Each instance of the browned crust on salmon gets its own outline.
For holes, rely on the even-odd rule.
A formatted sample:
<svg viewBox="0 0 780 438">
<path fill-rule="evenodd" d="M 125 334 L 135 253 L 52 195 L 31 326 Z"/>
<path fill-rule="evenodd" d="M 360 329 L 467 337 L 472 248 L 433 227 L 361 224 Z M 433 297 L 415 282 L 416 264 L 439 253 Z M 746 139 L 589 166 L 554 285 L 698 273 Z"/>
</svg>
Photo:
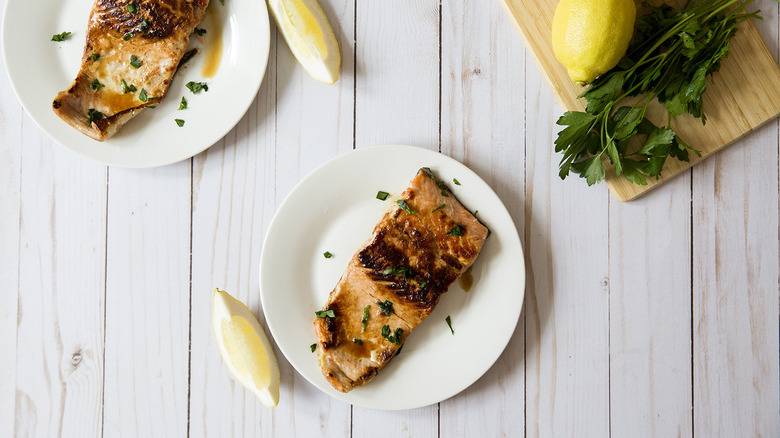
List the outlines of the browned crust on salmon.
<svg viewBox="0 0 780 438">
<path fill-rule="evenodd" d="M 115 134 L 123 125 L 147 106 L 154 105 L 164 98 L 189 42 L 189 36 L 205 16 L 209 0 L 96 0 L 90 15 L 85 46 L 79 73 L 71 86 L 57 95 L 52 104 L 52 108 L 57 115 L 80 132 L 98 141 L 104 140 Z M 87 125 L 89 109 L 103 113 L 102 118 Z M 142 63 L 137 69 L 130 62 L 133 55 Z M 135 87 L 135 91 L 128 91 L 122 84 L 122 80 L 129 86 Z M 96 79 L 102 86 L 95 89 L 91 86 Z M 127 11 L 131 3 L 137 12 Z M 147 97 L 146 101 L 141 100 L 142 89 Z M 93 54 L 100 56 L 93 60 Z"/>
<path fill-rule="evenodd" d="M 398 205 L 388 212 L 377 225 L 369 242 L 354 255 L 342 277 L 330 295 L 322 310 L 333 310 L 335 317 L 316 318 L 314 324 L 318 340 L 320 365 L 327 380 L 339 391 L 347 392 L 372 380 L 400 350 L 409 334 L 431 313 L 450 286 L 476 259 L 490 231 L 454 197 L 451 191 L 436 178 L 428 168 L 420 170 L 409 186 L 400 196 L 410 211 Z M 392 302 L 393 312 L 385 314 L 377 303 Z M 365 308 L 369 316 L 364 329 L 362 320 Z"/>
</svg>

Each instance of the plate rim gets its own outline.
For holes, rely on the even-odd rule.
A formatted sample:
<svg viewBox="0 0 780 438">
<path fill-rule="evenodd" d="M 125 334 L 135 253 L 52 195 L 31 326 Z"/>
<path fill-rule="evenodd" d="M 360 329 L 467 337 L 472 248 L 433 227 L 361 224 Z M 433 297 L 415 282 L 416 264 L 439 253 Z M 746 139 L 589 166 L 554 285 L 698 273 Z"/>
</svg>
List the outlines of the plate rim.
<svg viewBox="0 0 780 438">
<path fill-rule="evenodd" d="M 422 147 L 403 144 L 382 144 L 362 147 L 340 154 L 324 162 L 311 171 L 294 186 L 286 196 L 275 212 L 264 238 L 260 256 L 258 284 L 264 320 L 270 332 L 273 344 L 277 346 L 284 357 L 297 373 L 318 390 L 331 397 L 352 405 L 377 410 L 392 411 L 416 409 L 442 402 L 459 394 L 470 387 L 480 379 L 493 367 L 504 352 L 516 331 L 524 305 L 527 282 L 526 255 L 516 226 L 505 204 L 489 184 L 473 170 L 460 161 L 443 153 Z M 300 191 L 317 174 L 324 171 L 334 163 L 353 155 L 372 152 L 382 149 L 390 149 L 395 152 L 412 151 L 425 154 L 429 153 L 466 170 L 485 184 L 498 201 L 512 224 L 513 231 L 510 236 L 519 249 L 522 263 L 521 277 L 518 282 L 521 285 L 519 303 L 512 327 L 501 344 L 501 348 L 496 349 L 495 357 L 491 357 L 490 362 L 486 361 L 486 366 L 463 386 L 457 385 L 454 390 L 432 402 L 399 404 L 388 407 L 381 404 L 367 404 L 349 399 L 349 394 L 334 393 L 328 392 L 302 372 L 290 358 L 282 344 L 277 341 L 275 336 L 277 332 L 266 314 L 267 303 L 268 299 L 263 287 L 264 277 L 263 272 L 266 261 L 270 256 L 267 251 L 269 237 L 282 219 L 280 213 L 293 198 L 296 192 Z"/>
<path fill-rule="evenodd" d="M 93 156 L 80 148 L 64 142 L 54 134 L 54 131 L 43 122 L 39 113 L 35 111 L 31 111 L 26 98 L 20 91 L 20 80 L 10 67 L 7 52 L 10 43 L 7 30 L 8 12 L 12 4 L 27 0 L 7 0 L 3 9 L 2 28 L 0 35 L 0 44 L 3 54 L 3 65 L 5 69 L 6 76 L 17 99 L 26 114 L 35 124 L 42 131 L 46 134 L 51 141 L 61 146 L 80 157 L 86 158 L 95 163 L 113 167 L 134 169 L 157 168 L 181 162 L 196 156 L 216 144 L 238 125 L 254 102 L 265 79 L 270 57 L 271 33 L 270 18 L 264 0 L 259 17 L 262 22 L 256 23 L 266 28 L 267 34 L 264 40 L 267 44 L 262 44 L 262 53 L 259 59 L 260 72 L 259 79 L 250 99 L 243 105 L 235 120 L 224 125 L 224 129 L 216 130 L 219 135 L 209 136 L 202 146 L 194 147 L 181 154 L 158 160 L 148 160 L 141 162 L 123 163 L 121 158 L 113 159 Z M 216 0 L 210 0 L 209 5 L 215 4 Z M 223 32 L 228 32 L 229 28 L 224 28 Z M 42 5 L 34 5 L 35 8 Z M 112 140 L 108 139 L 104 143 Z"/>
</svg>

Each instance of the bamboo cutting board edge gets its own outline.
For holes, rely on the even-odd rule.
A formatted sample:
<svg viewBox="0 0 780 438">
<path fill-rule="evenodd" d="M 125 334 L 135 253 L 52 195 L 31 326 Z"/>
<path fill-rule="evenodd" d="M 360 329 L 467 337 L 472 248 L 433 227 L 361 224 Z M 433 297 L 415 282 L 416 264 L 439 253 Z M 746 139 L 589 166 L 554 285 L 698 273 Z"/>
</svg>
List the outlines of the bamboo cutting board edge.
<svg viewBox="0 0 780 438">
<path fill-rule="evenodd" d="M 672 159 L 668 159 L 659 179 L 648 179 L 648 185 L 635 185 L 622 178 L 617 178 L 611 166 L 606 166 L 607 170 L 605 181 L 613 195 L 620 201 L 629 201 L 635 199 L 773 119 L 780 115 L 780 69 L 752 21 L 748 20 L 741 25 L 733 41 L 730 55 L 723 61 L 721 70 L 708 80 L 708 91 L 705 95 L 705 112 L 709 119 L 706 127 L 698 120 L 686 115 L 674 119 L 671 126 L 685 140 L 703 153 L 701 158 L 691 153 L 691 162 L 682 162 Z M 585 102 L 577 98 L 582 89 L 569 79 L 565 69 L 558 63 L 553 54 L 550 39 L 551 20 L 558 0 L 545 0 L 534 2 L 532 7 L 522 7 L 526 0 L 500 0 L 502 5 L 560 105 L 565 110 L 583 111 Z M 654 101 L 648 111 L 647 117 L 656 124 L 665 124 L 666 114 L 660 104 Z M 741 93 L 754 100 L 749 104 L 734 99 Z M 759 68 L 741 68 L 744 64 Z M 776 99 L 766 99 L 766 95 L 779 97 Z"/>
</svg>

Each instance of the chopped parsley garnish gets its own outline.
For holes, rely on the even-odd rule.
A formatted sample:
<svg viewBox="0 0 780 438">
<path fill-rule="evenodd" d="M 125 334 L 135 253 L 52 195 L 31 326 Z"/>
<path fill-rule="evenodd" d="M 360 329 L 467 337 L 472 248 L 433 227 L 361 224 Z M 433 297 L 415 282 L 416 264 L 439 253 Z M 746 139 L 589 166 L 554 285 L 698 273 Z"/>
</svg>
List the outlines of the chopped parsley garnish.
<svg viewBox="0 0 780 438">
<path fill-rule="evenodd" d="M 127 41 L 132 38 L 134 37 L 134 33 L 130 32 L 128 32 L 123 36 L 123 40 Z"/>
<path fill-rule="evenodd" d="M 455 225 L 451 230 L 446 233 L 446 234 L 454 236 L 462 236 L 463 234 L 463 230 L 461 226 L 459 225 Z"/>
<path fill-rule="evenodd" d="M 191 81 L 186 84 L 186 86 L 193 94 L 197 94 L 202 90 L 208 92 L 208 86 L 206 82 L 197 82 Z"/>
<path fill-rule="evenodd" d="M 135 92 L 137 90 L 135 86 L 131 84 L 129 86 L 124 79 L 120 79 L 120 83 L 122 87 L 122 90 L 124 94 L 131 92 Z"/>
<path fill-rule="evenodd" d="M 335 314 L 334 310 L 330 309 L 327 310 L 319 311 L 314 312 L 317 318 L 321 318 L 328 317 L 335 318 Z"/>
<path fill-rule="evenodd" d="M 180 127 L 183 127 L 185 123 L 185 121 L 181 119 L 175 119 L 175 123 Z"/>
<path fill-rule="evenodd" d="M 127 11 L 131 13 L 136 13 L 138 12 L 138 8 L 137 7 L 134 3 L 131 3 L 127 5 Z"/>
<path fill-rule="evenodd" d="M 100 83 L 98 79 L 96 77 L 91 84 L 90 86 L 94 92 L 105 86 L 104 84 Z"/>
<path fill-rule="evenodd" d="M 376 196 L 376 200 L 377 199 L 384 201 L 388 198 L 389 194 L 388 192 L 380 191 L 378 191 Z"/>
<path fill-rule="evenodd" d="M 353 338 L 353 343 L 360 345 L 364 344 L 362 340 L 357 338 Z"/>
<path fill-rule="evenodd" d="M 197 28 L 197 26 L 194 30 L 194 33 L 198 35 L 199 36 L 203 36 L 206 32 L 207 34 L 207 30 L 205 29 Z"/>
<path fill-rule="evenodd" d="M 394 312 L 393 302 L 386 300 L 383 302 L 377 301 L 376 303 L 379 307 L 380 308 L 380 312 L 385 315 L 389 315 Z"/>
<path fill-rule="evenodd" d="M 141 67 L 142 63 L 137 57 L 136 55 L 131 55 L 130 61 L 130 65 L 136 69 Z"/>
<path fill-rule="evenodd" d="M 445 208 L 445 204 L 442 204 L 440 205 L 435 209 L 431 212 L 434 212 L 441 209 Z"/>
<path fill-rule="evenodd" d="M 100 58 L 100 54 L 94 53 L 90 55 L 93 62 L 98 60 Z"/>
<path fill-rule="evenodd" d="M 414 273 L 411 268 L 388 268 L 382 271 L 382 275 L 403 275 L 406 280 L 414 275 Z"/>
<path fill-rule="evenodd" d="M 454 335 L 454 331 L 452 327 L 451 321 L 451 317 L 448 315 L 445 319 L 446 322 L 452 333 L 452 335 Z"/>
<path fill-rule="evenodd" d="M 427 286 L 427 282 L 425 281 L 421 281 L 418 283 L 421 289 L 426 287 Z"/>
<path fill-rule="evenodd" d="M 144 29 L 148 28 L 149 24 L 146 19 L 142 19 L 142 20 L 140 28 L 141 31 L 146 30 Z"/>
<path fill-rule="evenodd" d="M 315 343 L 310 345 L 311 352 L 314 352 L 316 350 L 317 344 Z"/>
<path fill-rule="evenodd" d="M 156 108 L 156 105 L 149 105 L 151 106 L 148 106 L 145 108 L 152 109 Z"/>
<path fill-rule="evenodd" d="M 383 325 L 381 332 L 382 337 L 388 341 L 399 346 L 402 339 L 403 333 L 403 329 L 397 327 L 391 336 L 391 328 L 387 325 Z"/>
<path fill-rule="evenodd" d="M 105 115 L 98 111 L 93 108 L 89 108 L 87 113 L 88 117 L 86 122 L 88 126 L 91 126 L 92 122 L 95 121 L 102 119 Z"/>
<path fill-rule="evenodd" d="M 219 0 L 222 5 L 224 6 L 224 0 Z"/>
<path fill-rule="evenodd" d="M 453 178 L 453 183 L 459 186 L 462 184 L 455 178 Z"/>
<path fill-rule="evenodd" d="M 445 183 L 442 181 L 437 182 L 438 189 L 439 187 L 441 191 L 442 192 L 440 192 L 442 196 L 449 197 L 449 195 L 446 191 L 447 187 Z"/>
<path fill-rule="evenodd" d="M 188 106 L 187 100 L 184 98 L 186 97 L 182 97 L 178 110 L 182 110 L 187 109 L 187 104 Z"/>
<path fill-rule="evenodd" d="M 52 35 L 51 41 L 60 42 L 64 41 L 70 37 L 72 33 L 66 31 L 59 34 L 56 34 Z"/>
<path fill-rule="evenodd" d="M 395 357 L 399 355 L 404 346 L 402 346 L 404 345 L 400 346 L 398 350 L 396 352 L 394 356 Z"/>
<path fill-rule="evenodd" d="M 415 212 L 411 210 L 407 203 L 403 200 L 400 200 L 400 199 L 396 202 L 399 207 L 403 209 L 409 214 L 415 214 Z"/>
<path fill-rule="evenodd" d="M 369 310 L 371 306 L 372 305 L 367 305 L 363 310 L 363 315 L 361 321 L 363 325 L 363 327 L 362 331 L 365 332 L 367 325 L 368 320 L 369 322 L 370 317 Z"/>
<path fill-rule="evenodd" d="M 327 251 L 323 253 L 323 256 L 327 259 L 331 258 L 332 256 L 333 258 L 333 254 L 328 251 Z"/>
<path fill-rule="evenodd" d="M 141 92 L 139 94 L 139 100 L 141 100 L 143 102 L 147 102 L 149 99 L 146 90 L 142 88 Z"/>
</svg>

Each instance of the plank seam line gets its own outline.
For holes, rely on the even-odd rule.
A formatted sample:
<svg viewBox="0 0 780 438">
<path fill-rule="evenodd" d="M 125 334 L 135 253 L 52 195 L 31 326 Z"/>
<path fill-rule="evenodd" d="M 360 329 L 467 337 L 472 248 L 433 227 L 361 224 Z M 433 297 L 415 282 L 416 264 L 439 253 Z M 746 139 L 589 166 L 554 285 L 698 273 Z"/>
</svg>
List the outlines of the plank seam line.
<svg viewBox="0 0 780 438">
<path fill-rule="evenodd" d="M 523 113 L 523 164 L 524 170 L 523 177 L 524 183 L 523 187 L 524 241 L 524 248 L 528 257 L 526 264 L 530 266 L 530 251 L 528 245 L 530 234 L 530 228 L 528 216 L 528 200 L 527 196 L 528 178 L 527 170 L 528 166 L 527 159 L 527 150 L 528 126 L 527 122 L 528 106 L 527 91 L 528 87 L 527 74 L 527 57 L 523 51 L 523 100 L 524 104 Z M 523 436 L 527 438 L 527 407 L 528 403 L 527 392 L 527 372 L 528 368 L 527 363 L 527 310 L 523 312 L 523 367 L 524 392 L 523 403 Z"/>
<path fill-rule="evenodd" d="M 103 304 L 104 308 L 103 319 L 102 373 L 101 386 L 101 415 L 100 436 L 104 437 L 105 411 L 105 392 L 106 370 L 106 342 L 107 320 L 106 316 L 107 308 L 107 273 L 108 255 L 109 215 L 109 193 L 110 171 L 110 167 L 106 165 L 106 183 L 105 206 L 105 223 L 104 246 L 104 300 Z"/>
<path fill-rule="evenodd" d="M 691 369 L 690 373 L 691 383 L 691 437 L 695 436 L 694 426 L 695 424 L 695 382 L 694 378 L 695 352 L 694 321 L 694 229 L 694 169 L 692 166 L 689 173 L 690 175 L 690 272 L 689 276 L 690 286 L 690 351 Z"/>
<path fill-rule="evenodd" d="M 353 150 L 356 150 L 356 121 L 357 93 L 357 60 L 358 56 L 357 47 L 357 29 L 358 23 L 357 16 L 358 2 L 355 0 L 353 10 L 353 113 L 353 129 L 352 127 L 353 140 L 352 144 Z M 353 417 L 354 406 L 350 403 L 349 438 L 353 438 L 353 430 L 354 426 Z"/>
<path fill-rule="evenodd" d="M 186 435 L 188 438 L 190 435 L 191 407 L 191 389 L 192 367 L 192 357 L 191 353 L 192 341 L 192 283 L 193 261 L 192 255 L 193 249 L 193 221 L 194 199 L 194 157 L 190 157 L 190 198 L 189 243 L 189 286 L 188 297 L 189 301 L 188 306 L 188 365 L 187 388 L 187 412 Z"/>
<path fill-rule="evenodd" d="M 612 438 L 612 406 L 611 369 L 611 280 L 611 238 L 612 236 L 610 223 L 611 219 L 611 196 L 608 190 L 607 197 L 608 204 L 607 213 L 607 282 L 608 306 L 607 312 L 608 316 L 608 373 L 607 377 L 608 383 L 608 436 Z"/>
</svg>

